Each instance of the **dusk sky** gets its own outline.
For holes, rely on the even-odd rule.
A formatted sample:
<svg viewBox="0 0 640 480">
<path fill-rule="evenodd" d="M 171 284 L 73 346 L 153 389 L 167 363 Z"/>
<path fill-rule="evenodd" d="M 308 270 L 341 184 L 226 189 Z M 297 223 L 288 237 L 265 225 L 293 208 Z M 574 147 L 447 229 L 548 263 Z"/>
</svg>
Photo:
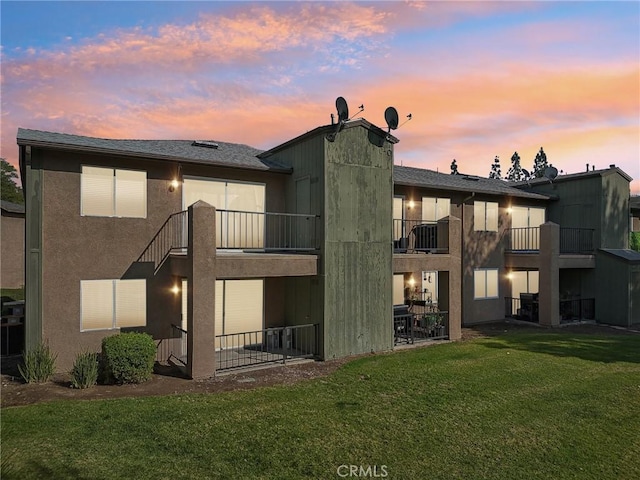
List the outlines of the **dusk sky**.
<svg viewBox="0 0 640 480">
<path fill-rule="evenodd" d="M 363 118 L 385 127 L 384 112 L 389 105 L 398 109 L 401 125 L 409 113 L 414 117 L 393 133 L 400 139 L 395 150 L 395 163 L 448 172 L 455 157 L 460 171 L 487 177 L 495 155 L 499 155 L 504 176 L 514 150 L 521 155 L 523 168 L 531 169 L 536 152 L 543 146 L 550 163 L 566 173 L 583 172 L 587 163 L 603 169 L 614 163 L 634 178 L 631 193 L 640 194 L 640 2 L 483 2 L 161 2 L 0 2 L 2 58 L 1 97 L 1 156 L 17 165 L 17 127 L 110 138 L 165 139 L 206 139 L 247 144 L 262 149 L 271 148 L 318 126 L 330 123 L 338 95 L 347 98 L 352 116 L 364 104 Z"/>
</svg>

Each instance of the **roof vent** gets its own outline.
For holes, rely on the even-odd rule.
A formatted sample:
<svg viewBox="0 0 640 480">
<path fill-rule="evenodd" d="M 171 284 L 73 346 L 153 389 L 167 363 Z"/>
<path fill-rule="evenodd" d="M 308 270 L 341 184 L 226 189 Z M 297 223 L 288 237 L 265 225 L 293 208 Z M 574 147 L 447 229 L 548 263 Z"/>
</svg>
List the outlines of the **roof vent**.
<svg viewBox="0 0 640 480">
<path fill-rule="evenodd" d="M 617 167 L 616 166 L 615 164 L 611 164 L 610 163 L 609 168 L 613 169 Z"/>
<path fill-rule="evenodd" d="M 477 181 L 481 178 L 480 177 L 472 175 L 466 175 L 462 177 L 463 179 L 473 181 Z"/>
<path fill-rule="evenodd" d="M 199 140 L 194 140 L 192 144 L 192 146 L 196 146 L 200 147 L 218 149 L 219 145 L 216 143 L 211 141 Z"/>
</svg>

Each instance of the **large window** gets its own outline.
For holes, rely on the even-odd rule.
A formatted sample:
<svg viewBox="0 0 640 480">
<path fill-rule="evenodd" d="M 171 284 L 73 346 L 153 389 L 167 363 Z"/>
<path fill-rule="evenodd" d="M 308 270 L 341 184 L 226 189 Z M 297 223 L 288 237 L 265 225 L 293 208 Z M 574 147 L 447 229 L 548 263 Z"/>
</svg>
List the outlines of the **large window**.
<svg viewBox="0 0 640 480">
<path fill-rule="evenodd" d="M 498 214 L 499 210 L 497 202 L 474 201 L 474 231 L 498 231 Z"/>
<path fill-rule="evenodd" d="M 393 274 L 393 305 L 403 305 L 405 300 L 404 295 L 404 274 Z"/>
<path fill-rule="evenodd" d="M 404 221 L 405 217 L 404 212 L 404 197 L 398 196 L 394 196 L 393 201 L 393 239 L 398 240 L 405 236 L 405 232 Z"/>
<path fill-rule="evenodd" d="M 81 183 L 81 215 L 86 216 L 96 216 L 146 218 L 147 179 L 145 171 L 125 170 L 100 167 L 82 166 Z"/>
<path fill-rule="evenodd" d="M 217 280 L 215 288 L 215 336 L 262 331 L 264 323 L 263 319 L 264 283 L 263 279 L 251 279 L 247 280 Z M 225 348 L 235 348 L 243 346 L 247 342 L 262 342 L 262 333 L 252 335 L 236 335 L 216 339 L 216 349 Z"/>
<path fill-rule="evenodd" d="M 199 200 L 203 200 L 217 209 L 235 211 L 230 213 L 224 212 L 216 217 L 216 240 L 218 248 L 264 248 L 265 223 L 264 219 L 265 205 L 265 184 L 245 183 L 206 179 L 186 178 L 183 185 L 183 207 L 186 208 Z"/>
<path fill-rule="evenodd" d="M 450 215 L 450 199 L 448 198 L 422 197 L 422 222 L 435 222 Z"/>
<path fill-rule="evenodd" d="M 474 299 L 485 299 L 498 298 L 498 269 L 476 269 L 474 272 Z"/>
<path fill-rule="evenodd" d="M 136 327 L 146 325 L 146 280 L 141 279 L 133 280 L 91 280 L 81 281 L 81 331 L 107 329 L 113 329 L 125 327 Z"/>
</svg>

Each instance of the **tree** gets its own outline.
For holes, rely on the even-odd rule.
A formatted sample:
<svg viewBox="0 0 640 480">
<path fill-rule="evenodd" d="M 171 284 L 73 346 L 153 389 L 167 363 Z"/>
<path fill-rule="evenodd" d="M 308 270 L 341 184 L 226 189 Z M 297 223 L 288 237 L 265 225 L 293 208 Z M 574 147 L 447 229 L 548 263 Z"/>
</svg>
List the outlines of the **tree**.
<svg viewBox="0 0 640 480">
<path fill-rule="evenodd" d="M 516 150 L 511 158 L 511 166 L 508 171 L 506 179 L 512 181 L 521 181 L 527 179 L 522 169 L 520 162 L 520 157 Z"/>
<path fill-rule="evenodd" d="M 18 175 L 16 169 L 4 159 L 0 158 L 0 162 L 1 198 L 3 200 L 23 205 L 24 201 L 22 189 L 17 184 Z"/>
<path fill-rule="evenodd" d="M 489 176 L 489 178 L 494 179 L 502 179 L 501 173 L 501 169 L 500 165 L 499 156 L 495 156 L 494 162 L 493 162 Z"/>
<path fill-rule="evenodd" d="M 532 174 L 534 178 L 541 178 L 544 176 L 545 170 L 549 165 L 548 164 L 547 157 L 542 147 L 541 147 L 534 160 L 533 168 L 533 172 Z"/>
<path fill-rule="evenodd" d="M 457 175 L 459 174 L 457 164 L 455 159 L 454 158 L 451 164 L 451 175 Z"/>
</svg>

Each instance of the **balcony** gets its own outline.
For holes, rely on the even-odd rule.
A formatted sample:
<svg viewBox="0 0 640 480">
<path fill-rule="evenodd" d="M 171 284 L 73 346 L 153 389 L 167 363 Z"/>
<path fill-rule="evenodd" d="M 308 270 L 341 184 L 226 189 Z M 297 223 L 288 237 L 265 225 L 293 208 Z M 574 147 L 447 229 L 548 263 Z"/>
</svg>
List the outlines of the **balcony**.
<svg viewBox="0 0 640 480">
<path fill-rule="evenodd" d="M 581 228 L 565 228 L 563 226 L 560 230 L 560 241 L 559 250 L 560 254 L 574 254 L 586 255 L 594 253 L 594 230 Z M 540 249 L 540 227 L 508 228 L 505 233 L 507 240 L 507 244 L 506 251 L 514 253 L 538 253 Z"/>
<path fill-rule="evenodd" d="M 394 253 L 448 253 L 449 249 L 449 222 L 447 218 L 436 222 L 426 222 L 418 220 L 394 219 L 393 224 Z"/>
<path fill-rule="evenodd" d="M 314 215 L 281 213 L 216 210 L 215 215 L 216 249 L 220 251 L 260 254 L 269 253 L 311 254 L 318 250 L 317 238 L 318 216 Z M 183 211 L 170 215 L 140 256 L 136 262 L 152 265 L 155 274 L 170 255 L 185 255 L 188 247 L 188 211 Z"/>
</svg>

